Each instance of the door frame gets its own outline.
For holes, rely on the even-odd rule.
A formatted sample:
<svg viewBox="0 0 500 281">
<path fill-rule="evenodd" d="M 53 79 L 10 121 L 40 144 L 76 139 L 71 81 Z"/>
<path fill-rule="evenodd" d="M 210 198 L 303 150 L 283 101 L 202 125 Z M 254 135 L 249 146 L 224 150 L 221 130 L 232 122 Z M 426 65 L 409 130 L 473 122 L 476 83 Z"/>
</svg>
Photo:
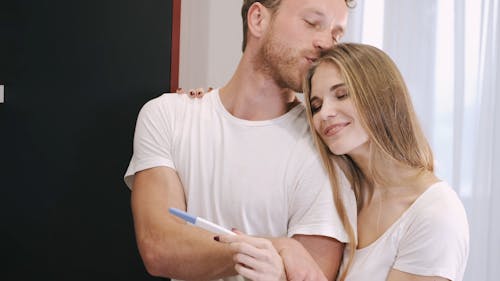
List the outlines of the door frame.
<svg viewBox="0 0 500 281">
<path fill-rule="evenodd" d="M 172 21 L 171 44 L 171 58 L 170 81 L 170 91 L 174 93 L 177 89 L 179 84 L 179 63 L 180 41 L 180 28 L 181 6 L 181 0 L 172 0 Z"/>
</svg>

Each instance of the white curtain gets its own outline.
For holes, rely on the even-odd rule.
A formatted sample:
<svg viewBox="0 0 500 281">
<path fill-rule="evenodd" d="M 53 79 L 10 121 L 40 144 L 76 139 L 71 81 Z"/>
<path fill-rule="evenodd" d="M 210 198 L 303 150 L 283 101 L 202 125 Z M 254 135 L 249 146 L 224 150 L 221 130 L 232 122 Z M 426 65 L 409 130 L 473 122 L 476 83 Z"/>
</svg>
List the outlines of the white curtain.
<svg viewBox="0 0 500 281">
<path fill-rule="evenodd" d="M 483 0 L 481 17 L 479 70 L 477 76 L 478 84 L 477 88 L 478 92 L 476 105 L 478 109 L 476 131 L 477 136 L 475 153 L 471 160 L 474 164 L 473 191 L 470 197 L 470 201 L 467 205 L 469 214 L 471 231 L 471 254 L 469 260 L 469 265 L 465 280 L 500 280 L 500 208 L 499 204 L 500 198 L 500 160 L 500 110 L 495 110 L 500 104 L 499 94 L 500 90 L 500 7 L 499 0 Z"/>
<path fill-rule="evenodd" d="M 460 196 L 466 208 L 470 225 L 470 253 L 464 281 L 500 281 L 500 109 L 495 110 L 500 104 L 500 0 L 357 0 L 357 5 L 351 12 L 350 20 L 344 41 L 364 42 L 384 49 L 394 60 L 400 69 L 409 87 L 416 110 L 426 134 L 434 150 L 437 174 L 452 185 Z"/>
</svg>

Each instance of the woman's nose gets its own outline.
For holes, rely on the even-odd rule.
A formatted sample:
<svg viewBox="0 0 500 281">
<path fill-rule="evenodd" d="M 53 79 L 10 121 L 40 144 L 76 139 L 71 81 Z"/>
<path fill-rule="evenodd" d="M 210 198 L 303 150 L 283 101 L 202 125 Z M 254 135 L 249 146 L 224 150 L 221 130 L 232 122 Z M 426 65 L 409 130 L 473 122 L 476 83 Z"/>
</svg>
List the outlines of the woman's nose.
<svg viewBox="0 0 500 281">
<path fill-rule="evenodd" d="M 337 116 L 337 112 L 336 105 L 332 102 L 325 101 L 322 106 L 321 108 L 320 115 L 323 120 L 328 120 L 326 119 L 332 118 Z"/>
</svg>

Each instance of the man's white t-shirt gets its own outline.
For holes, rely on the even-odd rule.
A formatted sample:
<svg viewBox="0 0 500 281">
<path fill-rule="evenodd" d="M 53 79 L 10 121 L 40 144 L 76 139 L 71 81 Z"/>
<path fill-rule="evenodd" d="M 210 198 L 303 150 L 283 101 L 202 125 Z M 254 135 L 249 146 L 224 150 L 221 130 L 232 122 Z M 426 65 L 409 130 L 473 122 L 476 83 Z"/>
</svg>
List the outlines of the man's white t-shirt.
<svg viewBox="0 0 500 281">
<path fill-rule="evenodd" d="M 347 243 L 348 238 L 335 208 L 328 178 L 313 144 L 306 118 L 305 107 L 301 104 L 276 119 L 261 121 L 251 121 L 239 119 L 230 114 L 221 103 L 217 89 L 200 99 L 191 99 L 185 95 L 165 94 L 148 102 L 142 109 L 138 118 L 134 140 L 134 153 L 125 176 L 126 184 L 132 189 L 134 173 L 151 167 L 165 166 L 174 169 L 178 174 L 183 185 L 188 212 L 214 222 L 229 229 L 234 227 L 250 235 L 267 236 L 292 236 L 297 234 L 324 235 Z M 355 221 L 356 212 L 354 196 L 344 178 L 342 187 L 345 191 L 349 216 Z"/>
<path fill-rule="evenodd" d="M 353 264 L 349 271 L 346 281 L 385 281 L 390 270 L 393 269 L 412 274 L 426 276 L 436 276 L 455 281 L 462 281 L 467 261 L 469 249 L 469 229 L 466 215 L 463 205 L 454 190 L 446 182 L 438 182 L 427 189 L 405 212 L 391 227 L 374 242 L 366 247 L 356 250 Z M 347 260 L 349 249 L 345 248 L 343 269 Z"/>
</svg>

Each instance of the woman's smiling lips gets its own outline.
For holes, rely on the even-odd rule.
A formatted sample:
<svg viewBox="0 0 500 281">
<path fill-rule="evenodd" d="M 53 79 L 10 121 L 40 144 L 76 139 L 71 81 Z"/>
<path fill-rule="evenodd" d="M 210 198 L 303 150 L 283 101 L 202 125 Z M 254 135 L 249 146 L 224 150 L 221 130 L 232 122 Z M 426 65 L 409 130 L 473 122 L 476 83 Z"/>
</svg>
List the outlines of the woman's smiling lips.
<svg viewBox="0 0 500 281">
<path fill-rule="evenodd" d="M 350 124 L 349 122 L 341 122 L 343 123 L 338 123 L 327 126 L 323 131 L 323 134 L 328 137 L 336 135 L 339 132 L 344 128 Z"/>
</svg>

